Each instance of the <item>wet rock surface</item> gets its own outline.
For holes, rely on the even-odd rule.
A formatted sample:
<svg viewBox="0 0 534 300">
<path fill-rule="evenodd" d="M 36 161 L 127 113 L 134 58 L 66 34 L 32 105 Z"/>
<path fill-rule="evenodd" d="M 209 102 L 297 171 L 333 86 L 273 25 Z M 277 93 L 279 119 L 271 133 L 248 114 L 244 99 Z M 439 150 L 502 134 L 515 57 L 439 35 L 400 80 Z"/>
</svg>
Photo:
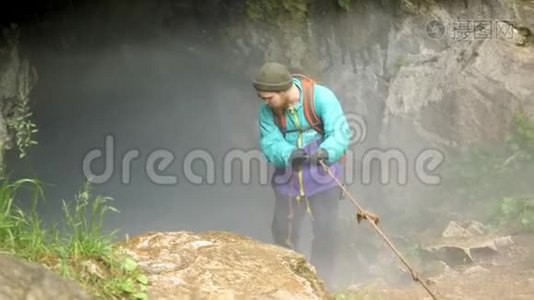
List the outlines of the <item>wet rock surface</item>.
<svg viewBox="0 0 534 300">
<path fill-rule="evenodd" d="M 136 259 L 149 278 L 149 299 L 324 299 L 326 295 L 323 284 L 316 276 L 314 268 L 308 264 L 303 256 L 292 251 L 276 246 L 262 243 L 240 235 L 226 232 L 209 232 L 197 233 L 183 232 L 147 233 L 133 238 L 120 245 Z"/>
</svg>

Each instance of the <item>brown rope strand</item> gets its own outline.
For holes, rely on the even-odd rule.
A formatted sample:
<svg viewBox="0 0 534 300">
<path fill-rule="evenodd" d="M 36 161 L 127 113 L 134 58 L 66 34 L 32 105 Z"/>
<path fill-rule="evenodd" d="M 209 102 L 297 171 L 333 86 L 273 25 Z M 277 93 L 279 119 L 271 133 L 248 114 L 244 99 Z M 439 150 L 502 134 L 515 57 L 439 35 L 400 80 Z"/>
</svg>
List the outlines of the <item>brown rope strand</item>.
<svg viewBox="0 0 534 300">
<path fill-rule="evenodd" d="M 379 234 L 385 242 L 391 249 L 411 273 L 413 280 L 420 283 L 423 287 L 434 300 L 439 300 L 422 279 L 419 276 L 410 265 L 393 243 L 378 226 L 379 220 L 377 215 L 367 211 L 362 208 L 359 204 L 338 179 L 334 175 L 329 168 L 323 161 L 318 161 L 323 167 L 326 172 L 333 178 L 343 191 L 347 195 L 351 201 L 356 207 L 358 211 L 357 217 L 359 222 L 364 219 L 367 219 L 372 226 Z"/>
</svg>

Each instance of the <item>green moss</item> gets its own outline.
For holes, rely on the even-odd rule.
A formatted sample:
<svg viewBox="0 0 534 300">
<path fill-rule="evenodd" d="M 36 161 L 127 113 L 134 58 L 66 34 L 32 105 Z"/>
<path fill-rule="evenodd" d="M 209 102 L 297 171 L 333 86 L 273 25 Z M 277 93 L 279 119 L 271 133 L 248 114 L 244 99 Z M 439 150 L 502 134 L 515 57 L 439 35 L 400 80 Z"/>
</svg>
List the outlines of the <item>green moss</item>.
<svg viewBox="0 0 534 300">
<path fill-rule="evenodd" d="M 351 7 L 352 0 L 337 0 L 337 5 L 338 3 L 339 7 L 344 8 L 342 9 L 349 11 L 350 9 L 350 5 Z"/>
<path fill-rule="evenodd" d="M 290 267 L 294 274 L 298 275 L 298 276 L 303 278 L 310 283 L 310 285 L 319 295 L 319 292 L 324 290 L 324 285 L 322 281 L 318 279 L 317 275 L 313 271 L 309 266 L 307 262 L 304 258 L 301 258 L 296 260 L 292 259 L 289 262 Z"/>
<path fill-rule="evenodd" d="M 280 25 L 285 18 L 290 17 L 289 20 L 294 19 L 300 19 L 305 18 L 308 11 L 308 0 L 285 1 L 281 0 L 248 0 L 246 3 L 246 14 L 248 19 L 254 21 L 266 21 L 271 24 Z"/>
<path fill-rule="evenodd" d="M 512 134 L 507 141 L 511 151 L 515 153 L 519 153 L 524 160 L 531 160 L 534 152 L 534 122 L 525 112 L 519 112 L 514 115 L 513 121 L 513 130 Z"/>
<path fill-rule="evenodd" d="M 402 67 L 409 65 L 410 63 L 409 59 L 405 56 L 401 56 L 403 55 L 396 57 L 393 64 L 393 68 L 396 74 Z"/>
<path fill-rule="evenodd" d="M 402 0 L 401 3 L 401 9 L 405 12 L 409 14 L 416 15 L 423 15 L 428 14 L 431 9 L 433 2 L 426 0 Z"/>
<path fill-rule="evenodd" d="M 263 30 L 262 35 L 269 39 L 268 43 L 264 45 L 266 55 L 265 60 L 276 60 L 287 63 L 291 67 L 298 67 L 301 71 L 312 75 L 317 73 L 317 57 L 315 48 L 311 43 L 311 39 L 309 35 L 308 25 L 310 16 L 310 0 L 283 1 L 281 0 L 248 0 L 246 3 L 246 17 L 250 27 Z"/>
<path fill-rule="evenodd" d="M 506 228 L 515 231 L 534 232 L 534 196 L 529 197 L 527 196 L 512 196 L 510 197 L 504 197 L 496 206 L 492 224 L 499 228 Z"/>
</svg>

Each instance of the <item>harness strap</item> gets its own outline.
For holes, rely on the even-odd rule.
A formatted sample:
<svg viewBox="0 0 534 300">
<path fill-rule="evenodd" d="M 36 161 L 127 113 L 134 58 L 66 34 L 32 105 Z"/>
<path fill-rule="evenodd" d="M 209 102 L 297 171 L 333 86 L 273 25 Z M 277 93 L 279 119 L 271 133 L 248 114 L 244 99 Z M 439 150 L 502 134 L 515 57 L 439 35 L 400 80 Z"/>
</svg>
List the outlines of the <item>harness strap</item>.
<svg viewBox="0 0 534 300">
<path fill-rule="evenodd" d="M 311 130 L 316 130 L 312 125 L 301 128 L 287 129 L 282 130 L 282 129 L 280 130 L 282 133 L 284 135 L 288 133 L 299 132 L 305 132 Z M 315 123 L 317 124 L 312 124 L 316 126 L 320 124 Z"/>
</svg>

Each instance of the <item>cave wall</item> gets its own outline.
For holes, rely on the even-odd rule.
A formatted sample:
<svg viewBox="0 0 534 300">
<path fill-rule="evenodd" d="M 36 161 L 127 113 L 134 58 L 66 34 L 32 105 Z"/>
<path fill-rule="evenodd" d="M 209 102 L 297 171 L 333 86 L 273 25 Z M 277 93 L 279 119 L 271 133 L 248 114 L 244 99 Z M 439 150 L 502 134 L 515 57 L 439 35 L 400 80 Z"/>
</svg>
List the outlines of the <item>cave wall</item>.
<svg viewBox="0 0 534 300">
<path fill-rule="evenodd" d="M 37 36 L 60 52 L 87 51 L 106 44 L 122 47 L 127 56 L 129 43 L 139 38 L 158 38 L 200 51 L 204 49 L 215 49 L 229 53 L 228 60 L 215 62 L 232 72 L 243 72 L 244 76 L 251 77 L 264 60 L 276 60 L 288 64 L 293 70 L 310 74 L 334 90 L 348 113 L 363 117 L 366 122 L 366 138 L 352 147 L 357 156 L 374 147 L 402 149 L 408 157 L 414 157 L 423 149 L 431 147 L 445 151 L 454 150 L 475 142 L 503 143 L 509 131 L 513 116 L 518 110 L 534 113 L 532 72 L 534 57 L 532 35 L 534 5 L 532 1 L 486 0 L 435 1 L 429 0 L 363 0 L 341 1 L 312 0 L 284 1 L 280 0 L 204 1 L 73 1 L 61 8 L 52 6 L 51 19 L 40 16 L 22 22 L 23 32 Z M 27 60 L 20 55 L 18 43 L 10 42 L 4 37 L 0 59 L 1 65 L 3 118 L 0 122 L 0 137 L 5 148 L 13 147 L 6 119 L 15 103 L 26 103 L 35 78 Z M 460 20 L 492 20 L 514 32 L 513 38 L 459 39 L 453 36 L 454 23 Z M 445 32 L 438 39 L 429 35 L 428 26 L 433 19 L 443 23 Z M 407 203 L 414 190 L 406 189 L 387 193 L 402 201 L 391 200 L 397 203 Z M 381 198 L 380 191 L 371 191 L 372 197 Z"/>
</svg>

